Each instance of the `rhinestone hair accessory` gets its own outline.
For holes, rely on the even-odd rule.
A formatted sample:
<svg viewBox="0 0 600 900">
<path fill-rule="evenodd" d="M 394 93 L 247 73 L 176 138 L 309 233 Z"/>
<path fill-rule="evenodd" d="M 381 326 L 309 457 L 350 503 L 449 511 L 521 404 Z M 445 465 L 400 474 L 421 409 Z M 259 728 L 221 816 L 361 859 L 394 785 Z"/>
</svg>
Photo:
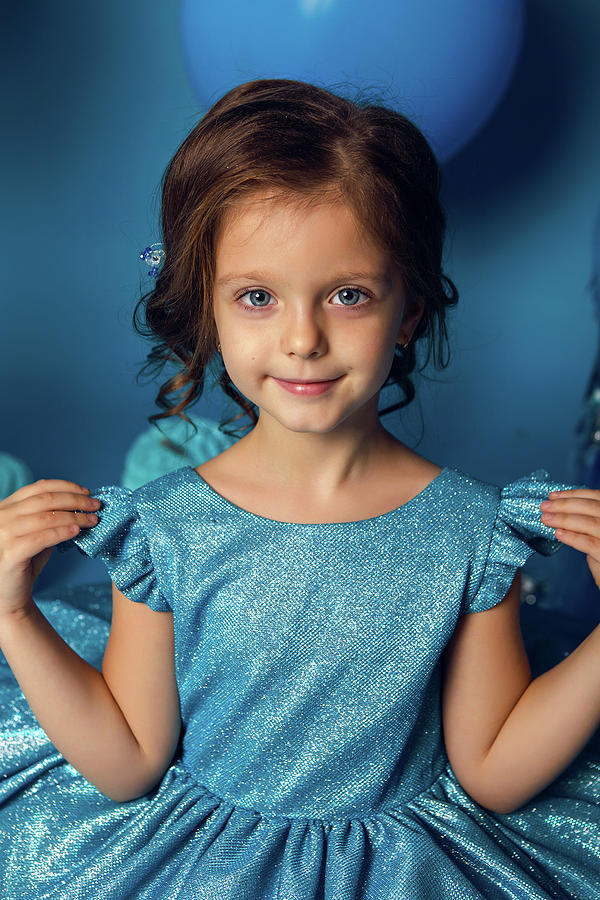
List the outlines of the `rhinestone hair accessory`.
<svg viewBox="0 0 600 900">
<path fill-rule="evenodd" d="M 157 277 L 160 267 L 164 261 L 165 255 L 165 251 L 162 242 L 156 242 L 145 248 L 141 253 L 139 258 L 145 262 L 148 266 L 148 275 L 152 277 Z"/>
</svg>

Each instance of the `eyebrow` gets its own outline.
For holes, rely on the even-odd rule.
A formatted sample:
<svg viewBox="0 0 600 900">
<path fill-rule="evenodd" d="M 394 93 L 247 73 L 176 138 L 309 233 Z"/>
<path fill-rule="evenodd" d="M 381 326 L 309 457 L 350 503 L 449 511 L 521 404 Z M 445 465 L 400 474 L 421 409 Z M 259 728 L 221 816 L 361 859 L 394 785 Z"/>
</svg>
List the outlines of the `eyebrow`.
<svg viewBox="0 0 600 900">
<path fill-rule="evenodd" d="M 387 284 L 389 279 L 387 273 L 355 272 L 343 272 L 328 279 L 333 282 L 339 282 L 363 279 L 380 284 Z M 224 276 L 216 282 L 218 286 L 224 286 L 239 281 L 246 281 L 265 282 L 276 279 L 267 273 L 255 273 L 237 274 L 228 274 Z"/>
</svg>

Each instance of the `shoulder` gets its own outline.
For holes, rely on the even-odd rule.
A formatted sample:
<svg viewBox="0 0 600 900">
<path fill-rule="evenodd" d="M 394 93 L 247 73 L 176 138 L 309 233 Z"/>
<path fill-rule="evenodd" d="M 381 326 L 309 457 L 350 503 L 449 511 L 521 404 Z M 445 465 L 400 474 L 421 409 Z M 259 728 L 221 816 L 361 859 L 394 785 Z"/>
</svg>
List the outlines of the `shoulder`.
<svg viewBox="0 0 600 900">
<path fill-rule="evenodd" d="M 447 475 L 452 485 L 451 493 L 463 506 L 465 513 L 496 509 L 500 498 L 500 487 L 476 477 L 450 464 L 438 464 L 399 443 L 392 455 L 388 477 L 397 480 L 401 478 L 417 490 L 421 490 L 440 475 Z M 468 500 L 468 506 L 463 505 Z"/>
<path fill-rule="evenodd" d="M 194 476 L 193 471 L 189 465 L 185 465 L 164 473 L 157 477 L 144 483 L 130 491 L 132 501 L 137 507 L 142 508 L 147 505 L 153 505 L 158 501 L 172 503 Z"/>
<path fill-rule="evenodd" d="M 469 581 L 468 592 L 471 593 L 481 577 L 497 527 L 498 519 L 502 505 L 502 489 L 497 485 L 484 480 L 453 466 L 448 466 L 442 494 L 448 517 L 448 525 L 452 530 L 455 541 L 461 546 L 463 557 L 469 562 Z"/>
<path fill-rule="evenodd" d="M 198 494 L 199 478 L 191 466 L 186 465 L 166 473 L 141 485 L 130 493 L 131 503 L 146 538 L 157 553 L 164 544 L 175 537 L 178 539 L 189 530 L 190 517 L 199 523 L 203 517 L 204 505 L 200 502 Z"/>
<path fill-rule="evenodd" d="M 449 464 L 439 465 L 414 453 L 413 458 L 403 464 L 412 484 L 420 491 L 434 481 L 439 480 L 440 497 L 452 510 L 453 525 L 458 526 L 462 523 L 470 527 L 476 524 L 487 523 L 488 527 L 492 525 L 497 513 L 501 497 L 501 488 L 497 485 L 481 479 L 455 466 Z"/>
<path fill-rule="evenodd" d="M 452 473 L 452 480 L 457 499 L 461 502 L 463 511 L 467 515 L 493 519 L 497 512 L 501 497 L 501 487 L 493 483 L 483 480 L 456 467 L 448 466 L 448 471 Z"/>
</svg>

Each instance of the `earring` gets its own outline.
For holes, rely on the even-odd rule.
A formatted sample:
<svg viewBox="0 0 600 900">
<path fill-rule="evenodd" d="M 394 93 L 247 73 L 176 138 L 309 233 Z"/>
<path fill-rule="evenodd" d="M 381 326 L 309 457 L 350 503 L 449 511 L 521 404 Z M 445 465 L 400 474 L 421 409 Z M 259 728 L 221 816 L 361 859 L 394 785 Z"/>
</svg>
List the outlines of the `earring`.
<svg viewBox="0 0 600 900">
<path fill-rule="evenodd" d="M 218 352 L 221 353 L 221 346 L 219 342 L 218 341 L 217 346 Z"/>
</svg>

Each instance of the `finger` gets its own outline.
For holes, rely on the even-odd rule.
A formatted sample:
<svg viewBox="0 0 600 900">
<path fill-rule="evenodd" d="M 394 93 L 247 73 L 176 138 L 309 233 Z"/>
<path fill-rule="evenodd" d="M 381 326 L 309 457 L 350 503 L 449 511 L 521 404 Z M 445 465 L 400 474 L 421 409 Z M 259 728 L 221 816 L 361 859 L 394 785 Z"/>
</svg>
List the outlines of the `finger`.
<svg viewBox="0 0 600 900">
<path fill-rule="evenodd" d="M 5 554 L 7 563 L 11 566 L 17 565 L 28 561 L 44 550 L 57 544 L 75 537 L 81 529 L 77 524 L 72 522 L 64 525 L 56 525 L 50 528 L 27 533 L 12 539 L 9 552 Z"/>
<path fill-rule="evenodd" d="M 542 502 L 551 504 L 548 506 L 539 505 L 543 513 L 573 512 L 594 517 L 600 517 L 600 490 L 594 499 L 584 498 L 572 498 L 568 497 L 552 499 Z"/>
<path fill-rule="evenodd" d="M 82 510 L 87 511 L 99 509 L 99 504 L 97 499 L 81 492 L 69 491 L 56 491 L 48 490 L 40 493 L 33 494 L 11 505 L 11 510 L 5 509 L 0 510 L 0 523 L 10 516 L 11 519 L 49 510 Z"/>
<path fill-rule="evenodd" d="M 11 505 L 15 502 L 19 502 L 32 496 L 36 496 L 47 491 L 66 491 L 90 496 L 90 490 L 74 482 L 58 479 L 39 479 L 38 481 L 27 484 L 18 489 L 0 502 L 0 507 Z"/>
<path fill-rule="evenodd" d="M 89 489 L 73 481 L 58 479 L 40 479 L 28 486 L 32 488 L 36 488 L 36 491 L 52 490 L 73 491 L 79 493 L 90 493 Z"/>
<path fill-rule="evenodd" d="M 563 543 L 583 552 L 600 562 L 600 542 L 597 538 L 566 529 L 560 528 L 555 531 L 556 538 Z"/>
<path fill-rule="evenodd" d="M 577 497 L 593 499 L 598 497 L 600 495 L 600 491 L 596 489 L 584 488 L 574 488 L 550 492 L 548 495 L 550 499 L 565 497 Z"/>
<path fill-rule="evenodd" d="M 548 513 L 544 512 L 541 518 L 543 523 L 554 529 L 559 528 L 563 528 L 567 530 L 595 537 L 600 539 L 600 516 L 581 515 L 572 513 Z"/>
<path fill-rule="evenodd" d="M 4 527 L 4 533 L 9 535 L 13 540 L 29 534 L 41 533 L 48 530 L 76 525 L 78 529 L 83 526 L 90 527 L 97 523 L 98 518 L 94 513 L 76 510 L 45 509 L 40 511 L 14 517 L 8 525 Z"/>
</svg>

